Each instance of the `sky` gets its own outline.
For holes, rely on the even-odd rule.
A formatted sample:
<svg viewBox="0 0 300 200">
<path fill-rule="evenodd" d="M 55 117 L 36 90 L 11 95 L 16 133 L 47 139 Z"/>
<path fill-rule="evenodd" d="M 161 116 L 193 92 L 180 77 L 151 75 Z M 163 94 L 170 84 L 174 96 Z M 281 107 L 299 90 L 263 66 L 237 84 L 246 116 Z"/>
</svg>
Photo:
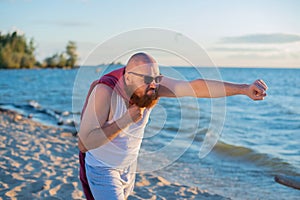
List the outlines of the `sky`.
<svg viewBox="0 0 300 200">
<path fill-rule="evenodd" d="M 294 0 L 245 0 L 241 1 L 235 0 L 158 0 L 144 1 L 132 0 L 122 1 L 112 0 L 108 1 L 84 0 L 0 0 L 0 30 L 2 34 L 17 30 L 28 38 L 33 38 L 36 45 L 36 57 L 41 61 L 48 56 L 64 51 L 67 41 L 76 41 L 80 65 L 96 65 L 101 63 L 101 54 L 89 59 L 90 53 L 102 44 L 112 40 L 116 37 L 130 31 L 151 28 L 175 32 L 189 40 L 194 42 L 204 49 L 214 65 L 222 67 L 300 67 L 300 1 Z M 117 49 L 122 44 L 125 50 L 131 44 L 146 39 L 151 41 L 151 34 L 135 35 L 129 40 L 125 38 L 123 43 L 107 49 L 106 54 L 115 54 Z M 162 62 L 172 65 L 185 65 L 174 55 L 170 55 Z M 119 60 L 125 62 L 123 55 Z M 162 38 L 160 43 L 167 43 Z M 179 45 L 173 47 L 180 49 Z"/>
</svg>

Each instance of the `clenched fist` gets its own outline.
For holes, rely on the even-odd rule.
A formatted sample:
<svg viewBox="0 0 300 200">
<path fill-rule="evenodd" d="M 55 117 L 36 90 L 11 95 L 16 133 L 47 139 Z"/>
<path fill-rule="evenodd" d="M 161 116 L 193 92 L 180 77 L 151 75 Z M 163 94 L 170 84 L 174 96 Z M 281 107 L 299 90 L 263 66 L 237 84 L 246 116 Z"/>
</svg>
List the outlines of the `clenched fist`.
<svg viewBox="0 0 300 200">
<path fill-rule="evenodd" d="M 265 82 L 264 81 L 259 79 L 260 80 L 257 80 L 248 87 L 247 95 L 252 99 L 255 100 L 263 100 L 266 95 L 266 91 L 268 88 Z"/>
<path fill-rule="evenodd" d="M 135 123 L 142 119 L 143 117 L 144 112 L 145 108 L 141 108 L 136 105 L 133 105 L 129 107 L 127 111 L 123 116 L 121 119 L 121 121 L 124 125 L 128 125 L 132 123 Z"/>
</svg>

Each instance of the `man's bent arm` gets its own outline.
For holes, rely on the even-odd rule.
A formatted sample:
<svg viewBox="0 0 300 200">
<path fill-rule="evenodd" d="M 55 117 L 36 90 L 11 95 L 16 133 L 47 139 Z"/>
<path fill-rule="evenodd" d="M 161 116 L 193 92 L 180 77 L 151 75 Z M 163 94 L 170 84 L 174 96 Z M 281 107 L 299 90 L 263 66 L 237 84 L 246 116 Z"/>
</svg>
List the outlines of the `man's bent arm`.
<svg viewBox="0 0 300 200">
<path fill-rule="evenodd" d="M 135 106 L 130 107 L 126 113 L 119 119 L 111 123 L 107 123 L 110 110 L 111 103 L 112 89 L 105 85 L 99 84 L 101 85 L 96 86 L 94 90 L 89 97 L 87 106 L 83 115 L 80 127 L 78 145 L 80 151 L 85 152 L 103 145 L 112 140 L 120 133 L 120 131 L 132 123 L 137 121 L 142 118 L 143 110 Z"/>
<path fill-rule="evenodd" d="M 81 152 L 85 152 L 91 149 L 94 149 L 98 147 L 103 145 L 112 140 L 118 135 L 120 131 L 129 125 L 129 120 L 125 119 L 125 117 L 123 117 L 118 120 L 110 124 L 105 124 L 104 126 L 95 128 L 85 134 L 81 132 L 80 133 L 79 137 L 78 146 Z"/>
</svg>

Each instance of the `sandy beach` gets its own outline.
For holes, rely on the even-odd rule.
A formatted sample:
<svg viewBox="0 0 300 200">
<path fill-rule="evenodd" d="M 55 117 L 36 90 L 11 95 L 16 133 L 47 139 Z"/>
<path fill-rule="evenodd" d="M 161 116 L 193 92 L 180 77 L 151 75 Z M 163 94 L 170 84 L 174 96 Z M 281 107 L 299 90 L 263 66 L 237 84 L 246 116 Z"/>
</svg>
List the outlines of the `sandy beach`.
<svg viewBox="0 0 300 200">
<path fill-rule="evenodd" d="M 46 126 L 10 110 L 0 109 L 0 156 L 0 171 L 1 175 L 0 184 L 0 199 L 85 199 L 78 176 L 77 139 L 72 133 L 60 128 Z M 207 191 L 204 191 L 196 187 L 190 187 L 167 181 L 165 178 L 157 176 L 153 174 L 137 174 L 136 184 L 134 193 L 128 199 L 225 199 L 224 197 L 212 194 Z"/>
</svg>

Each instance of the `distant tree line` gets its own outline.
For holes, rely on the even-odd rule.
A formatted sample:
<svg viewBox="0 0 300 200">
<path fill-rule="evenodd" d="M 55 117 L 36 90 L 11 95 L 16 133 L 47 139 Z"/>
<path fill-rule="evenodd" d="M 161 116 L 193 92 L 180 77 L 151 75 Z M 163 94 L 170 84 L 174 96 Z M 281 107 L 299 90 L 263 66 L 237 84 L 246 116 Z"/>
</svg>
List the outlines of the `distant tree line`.
<svg viewBox="0 0 300 200">
<path fill-rule="evenodd" d="M 75 68 L 78 57 L 77 52 L 77 47 L 75 42 L 71 41 L 68 42 L 65 51 L 61 53 L 56 53 L 53 55 L 44 59 L 42 63 L 37 61 L 34 54 L 35 49 L 34 40 L 27 41 L 26 37 L 23 35 L 18 35 L 17 32 L 9 33 L 3 35 L 0 31 L 0 68 L 8 69 L 29 68 Z"/>
<path fill-rule="evenodd" d="M 75 42 L 71 41 L 69 41 L 66 47 L 66 48 L 65 52 L 60 53 L 56 53 L 53 55 L 45 59 L 43 65 L 42 63 L 42 67 L 46 67 L 55 68 L 55 67 L 62 68 L 74 68 L 77 60 L 78 58 L 76 51 L 77 48 Z"/>
</svg>

